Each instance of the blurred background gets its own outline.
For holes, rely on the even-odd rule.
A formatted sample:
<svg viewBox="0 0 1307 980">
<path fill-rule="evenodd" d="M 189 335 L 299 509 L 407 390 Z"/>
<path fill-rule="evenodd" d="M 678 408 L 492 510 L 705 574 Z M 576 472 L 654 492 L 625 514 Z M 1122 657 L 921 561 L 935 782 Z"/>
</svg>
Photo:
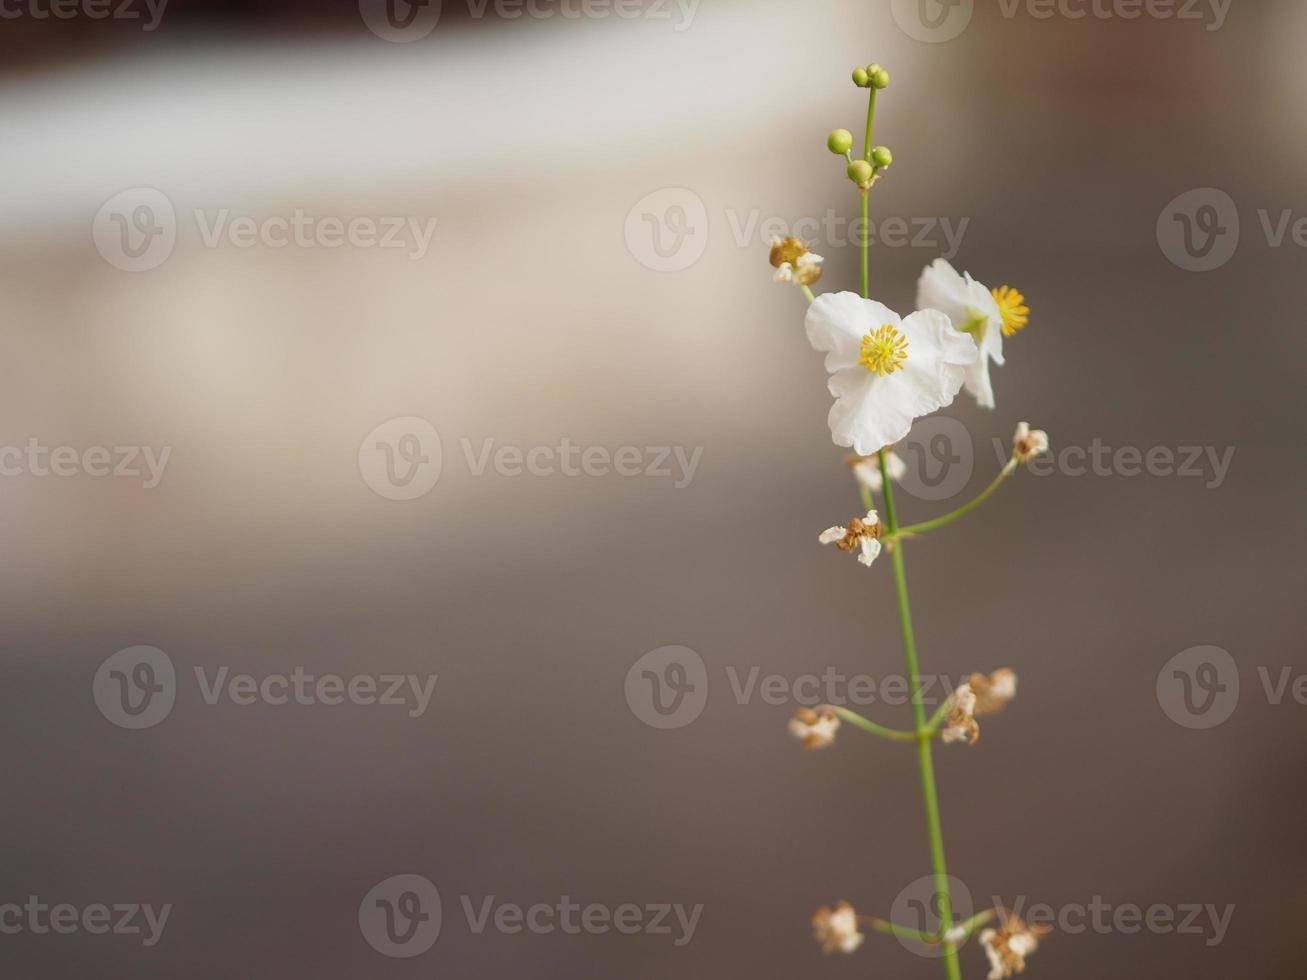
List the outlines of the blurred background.
<svg viewBox="0 0 1307 980">
<path fill-rule="evenodd" d="M 868 916 L 908 911 L 928 865 L 913 752 L 846 729 L 834 749 L 806 754 L 784 729 L 815 675 L 863 676 L 884 696 L 903 671 L 888 562 L 865 571 L 815 538 L 858 512 L 857 492 L 826 427 L 825 374 L 803 335 L 800 292 L 769 281 L 768 236 L 796 230 L 827 258 L 819 291 L 856 287 L 855 192 L 823 141 L 835 126 L 861 133 L 866 101 L 848 71 L 875 60 L 893 73 L 875 124 L 896 162 L 872 194 L 874 295 L 906 313 L 921 269 L 942 253 L 986 283 L 1021 287 L 1034 313 L 994 376 L 998 409 L 982 412 L 965 396 L 909 440 L 900 511 L 918 521 L 959 505 L 988 483 L 1020 419 L 1049 430 L 1055 453 L 1040 476 L 1023 473 L 968 519 L 915 544 L 906 553 L 923 670 L 949 678 L 1010 665 L 1021 696 L 968 747 L 936 751 L 948 862 L 975 906 L 1170 909 L 1175 928 L 1059 928 L 1029 963 L 1030 977 L 1284 977 L 1297 968 L 1307 716 L 1302 585 L 1304 193 L 1307 6 L 1293 0 L 1175 4 L 665 2 L 353 4 L 12 0 L 0 21 L 0 637 L 3 641 L 0 963 L 21 977 L 530 977 L 941 976 L 940 964 L 874 934 L 855 955 L 823 957 L 807 925 L 814 908 L 846 898 Z M 488 906 L 572 903 L 646 909 L 634 934 L 475 927 Z M 294 676 L 437 678 L 428 702 L 374 703 L 366 695 L 278 699 Z M 158 936 L 86 927 L 85 909 L 136 903 L 172 907 Z M 408 894 L 425 900 L 414 946 L 376 919 Z M 702 909 L 691 936 L 646 929 L 658 904 Z M 76 908 L 63 931 L 43 929 L 32 900 Z M 910 725 L 902 699 L 858 708 L 885 724 Z M 402 875 L 426 878 L 443 902 L 434 945 L 430 898 Z M 1108 447 L 1097 472 L 1061 451 Z M 961 952 L 966 977 L 987 968 L 975 944 Z M 1142 469 L 1122 447 L 1176 462 Z"/>
</svg>

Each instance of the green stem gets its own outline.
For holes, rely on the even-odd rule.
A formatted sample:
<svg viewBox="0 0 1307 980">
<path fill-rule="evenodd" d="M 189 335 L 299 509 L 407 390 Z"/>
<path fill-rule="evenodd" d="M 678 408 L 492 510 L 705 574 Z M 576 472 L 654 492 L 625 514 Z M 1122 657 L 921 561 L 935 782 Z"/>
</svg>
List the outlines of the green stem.
<svg viewBox="0 0 1307 980">
<path fill-rule="evenodd" d="M 859 916 L 858 920 L 876 932 L 908 939 L 924 944 L 933 944 L 938 938 L 929 934 L 884 920 L 872 917 Z"/>
<path fill-rule="evenodd" d="M 918 738 L 916 731 L 903 731 L 882 726 L 848 709 L 834 706 L 829 706 L 832 711 L 843 720 L 870 733 L 889 740 L 903 742 L 915 742 Z"/>
<path fill-rule="evenodd" d="M 860 262 L 860 290 L 863 298 L 869 298 L 869 189 L 860 189 L 860 217 L 859 240 Z M 870 90 L 864 145 L 863 161 L 870 162 L 873 148 L 872 143 L 876 103 L 877 89 L 873 86 Z"/>
<path fill-rule="evenodd" d="M 860 291 L 863 298 L 869 298 L 869 190 L 860 189 L 860 215 L 859 238 L 860 260 Z"/>
<path fill-rule="evenodd" d="M 951 710 L 953 705 L 951 693 L 944 701 L 929 720 L 926 725 L 927 731 L 933 733 L 936 731 L 943 720 Z"/>
<path fill-rule="evenodd" d="M 868 110 L 866 124 L 863 160 L 870 162 L 873 148 L 872 141 L 876 103 L 877 90 L 874 86 L 870 89 Z"/>
<path fill-rule="evenodd" d="M 800 285 L 801 290 L 809 303 L 811 304 L 815 301 L 815 297 L 808 285 Z"/>
<path fill-rule="evenodd" d="M 921 689 L 921 680 L 909 603 L 902 541 L 897 541 L 891 552 L 895 588 L 903 641 L 905 666 L 913 708 L 914 726 L 920 737 L 917 742 L 917 754 L 932 869 L 934 874 L 941 922 L 941 933 L 950 929 L 952 921 L 952 907 L 944 849 L 931 742 L 926 736 L 927 722 Z M 885 451 L 881 449 L 877 455 L 882 474 L 887 526 L 892 535 L 898 528 Z M 943 959 L 946 974 L 949 980 L 961 980 L 957 951 L 953 945 L 945 943 Z"/>
<path fill-rule="evenodd" d="M 1015 460 L 1010 460 L 991 483 L 975 498 L 952 512 L 928 521 L 904 527 L 897 533 L 904 535 L 914 535 L 928 532 L 956 521 L 976 508 L 992 495 L 1004 481 L 1015 470 Z"/>
</svg>

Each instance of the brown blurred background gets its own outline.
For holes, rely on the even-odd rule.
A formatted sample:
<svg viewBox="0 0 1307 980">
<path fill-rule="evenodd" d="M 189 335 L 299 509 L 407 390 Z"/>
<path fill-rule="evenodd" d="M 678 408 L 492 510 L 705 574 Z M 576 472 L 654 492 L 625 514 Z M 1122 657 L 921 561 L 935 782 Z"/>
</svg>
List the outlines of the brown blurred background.
<svg viewBox="0 0 1307 980">
<path fill-rule="evenodd" d="M 834 126 L 860 132 L 866 102 L 847 72 L 874 59 L 893 72 L 876 124 L 897 162 L 873 194 L 873 218 L 937 223 L 925 242 L 878 245 L 871 260 L 874 293 L 906 313 L 920 269 L 947 248 L 938 221 L 967 225 L 954 262 L 987 283 L 1022 287 L 1035 319 L 1009 346 L 992 414 L 961 397 L 945 414 L 965 428 L 970 481 L 942 502 L 899 495 L 909 520 L 941 514 L 984 486 L 1016 421 L 1029 418 L 1063 447 L 1235 447 L 1225 475 L 1020 475 L 980 511 L 907 552 L 923 669 L 951 677 L 1008 664 L 1021 676 L 1020 698 L 972 747 L 936 752 L 950 869 L 976 896 L 1015 904 L 1234 907 L 1224 935 L 1109 929 L 1054 934 L 1029 963 L 1030 977 L 1285 977 L 1299 972 L 1305 705 L 1267 696 L 1259 671 L 1304 673 L 1302 301 L 1305 134 L 1307 7 L 1292 0 L 1193 5 L 1194 17 L 1127 16 L 1133 4 L 1054 7 L 983 3 L 944 9 L 934 38 L 913 38 L 912 4 L 737 2 L 527 10 L 445 1 L 434 30 L 396 42 L 371 29 L 378 7 L 263 3 L 167 6 L 157 21 L 39 18 L 26 0 L 0 20 L 0 447 L 169 447 L 162 479 L 7 472 L 0 483 L 3 781 L 1 902 L 171 904 L 160 942 L 120 935 L 0 933 L 4 973 L 22 977 L 942 977 L 940 965 L 873 934 L 854 957 L 822 957 L 806 924 L 814 907 L 843 898 L 879 916 L 928 868 L 913 753 L 847 729 L 833 750 L 807 755 L 784 731 L 794 700 L 737 699 L 732 678 L 902 672 L 889 564 L 867 571 L 815 543 L 818 530 L 854 515 L 857 496 L 825 425 L 825 377 L 802 332 L 802 296 L 768 281 L 764 223 L 850 217 L 857 197 L 822 143 Z M 704 905 L 691 942 L 663 935 L 475 934 L 460 904 L 495 901 Z M 439 676 L 427 711 L 372 704 L 207 704 L 194 673 L 292 674 Z M 406 248 L 204 244 L 217 214 L 263 221 L 295 214 L 435 221 L 428 248 L 405 230 Z M 662 445 L 701 455 L 691 478 L 475 472 L 485 439 L 515 447 L 636 447 L 641 470 Z M 373 886 L 400 873 L 425 876 L 444 899 L 440 939 L 418 957 L 388 958 L 370 945 L 358 912 Z M 175 704 L 157 725 L 132 731 L 97 708 L 105 659 L 138 644 L 162 649 L 176 669 Z M 628 671 L 648 650 L 689 646 L 705 663 L 707 701 L 691 724 L 659 730 L 628 697 Z M 1204 729 L 1177 722 L 1171 658 L 1206 644 L 1229 651 L 1241 688 L 1227 721 Z M 402 417 L 424 418 L 440 434 L 439 482 L 409 501 L 373 489 L 388 462 L 414 462 Z M 140 272 L 114 238 L 160 225 L 135 188 L 154 188 L 176 211 L 174 247 Z M 1202 187 L 1228 194 L 1240 219 L 1237 251 L 1220 197 L 1197 199 L 1193 255 L 1177 254 L 1170 201 Z M 856 249 L 816 229 L 828 290 L 855 286 Z M 1229 669 L 1184 663 L 1217 700 L 1231 697 Z M 908 707 L 875 705 L 866 714 L 906 727 Z M 966 977 L 985 974 L 975 946 L 962 951 Z"/>
</svg>

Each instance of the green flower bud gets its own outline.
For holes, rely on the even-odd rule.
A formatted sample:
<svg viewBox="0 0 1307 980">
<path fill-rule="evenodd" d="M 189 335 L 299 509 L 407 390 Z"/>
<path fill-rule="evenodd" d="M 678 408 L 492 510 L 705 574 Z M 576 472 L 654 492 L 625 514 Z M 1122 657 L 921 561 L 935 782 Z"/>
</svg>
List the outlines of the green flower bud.
<svg viewBox="0 0 1307 980">
<path fill-rule="evenodd" d="M 890 77 L 888 72 L 884 69 L 877 66 L 876 72 L 868 72 L 869 84 L 876 89 L 881 90 L 887 88 L 890 82 Z"/>
<path fill-rule="evenodd" d="M 829 134 L 827 142 L 828 149 L 833 153 L 839 155 L 843 155 L 851 150 L 853 143 L 853 136 L 848 130 L 842 129 L 836 129 Z"/>
<path fill-rule="evenodd" d="M 852 79 L 855 85 L 859 87 L 868 87 L 869 83 L 869 74 L 865 69 L 860 67 L 853 70 L 852 75 Z"/>
<path fill-rule="evenodd" d="M 851 162 L 847 168 L 847 174 L 850 180 L 862 187 L 869 186 L 875 174 L 870 163 L 860 159 Z"/>
<path fill-rule="evenodd" d="M 889 167 L 893 161 L 893 157 L 891 152 L 886 146 L 878 146 L 872 150 L 872 162 L 877 169 L 883 169 Z"/>
</svg>

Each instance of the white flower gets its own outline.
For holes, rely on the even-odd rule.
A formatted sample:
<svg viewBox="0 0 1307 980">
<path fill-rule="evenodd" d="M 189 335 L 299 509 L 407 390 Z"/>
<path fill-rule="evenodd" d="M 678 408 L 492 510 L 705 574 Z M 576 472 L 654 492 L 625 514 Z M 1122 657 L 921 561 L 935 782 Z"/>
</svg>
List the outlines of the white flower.
<svg viewBox="0 0 1307 980">
<path fill-rule="evenodd" d="M 993 408 L 995 403 L 989 373 L 990 360 L 1001 366 L 1005 363 L 1002 348 L 1004 332 L 1004 315 L 995 294 L 968 274 L 959 274 L 949 262 L 941 257 L 925 269 L 918 283 L 917 306 L 922 309 L 936 309 L 948 316 L 954 327 L 967 332 L 974 338 L 979 348 L 980 356 L 967 370 L 966 389 L 982 407 Z"/>
<path fill-rule="evenodd" d="M 863 942 L 864 936 L 858 931 L 856 911 L 848 902 L 840 901 L 833 910 L 824 906 L 818 909 L 811 919 L 815 939 L 820 943 L 824 952 L 829 953 L 837 950 L 844 953 L 851 953 L 858 949 Z"/>
<path fill-rule="evenodd" d="M 992 673 L 987 677 L 981 674 L 974 674 L 970 677 L 968 685 L 976 697 L 974 712 L 975 716 L 995 715 L 1016 697 L 1017 677 L 1013 671 L 1007 668 L 1003 668 Z"/>
<path fill-rule="evenodd" d="M 904 319 L 883 305 L 848 292 L 821 295 L 809 307 L 805 324 L 809 340 L 815 349 L 826 353 L 825 366 L 830 376 L 827 388 L 836 399 L 828 418 L 834 442 L 866 457 L 906 436 L 914 420 L 949 405 L 963 384 L 966 368 L 974 363 L 979 353 L 971 337 L 954 329 L 946 316 L 935 310 L 921 310 Z"/>
<path fill-rule="evenodd" d="M 990 965 L 988 980 L 1003 980 L 1024 971 L 1026 958 L 1038 948 L 1038 939 L 1049 931 L 1046 927 L 1029 927 L 1019 918 L 1010 914 L 1005 916 L 1002 930 L 985 929 L 979 937 Z"/>
<path fill-rule="evenodd" d="M 782 238 L 772 237 L 769 259 L 776 270 L 773 277 L 776 282 L 808 286 L 816 282 L 821 276 L 823 257 L 812 252 L 808 248 L 801 240 L 791 237 Z"/>
<path fill-rule="evenodd" d="M 858 482 L 873 493 L 879 493 L 883 485 L 882 475 L 877 457 L 852 455 L 845 459 Z M 891 480 L 898 483 L 906 473 L 907 469 L 906 465 L 898 455 L 891 451 L 886 453 L 886 469 Z"/>
<path fill-rule="evenodd" d="M 789 722 L 788 729 L 792 735 L 802 741 L 805 749 L 812 750 L 822 749 L 834 743 L 836 735 L 841 723 L 837 715 L 827 707 L 819 712 L 805 707 L 798 709 Z"/>
<path fill-rule="evenodd" d="M 1031 430 L 1029 424 L 1025 422 L 1020 422 L 1015 432 L 1013 442 L 1013 455 L 1019 463 L 1027 463 L 1031 458 L 1049 451 L 1049 439 L 1047 433 L 1042 430 Z"/>
<path fill-rule="evenodd" d="M 970 744 L 975 744 L 979 736 L 979 727 L 974 718 L 977 699 L 969 684 L 962 684 L 955 692 L 952 699 L 952 708 L 945 721 L 945 727 L 941 733 L 941 741 L 946 744 L 962 741 L 966 741 Z"/>
<path fill-rule="evenodd" d="M 875 510 L 869 510 L 865 518 L 855 518 L 846 526 L 833 526 L 819 534 L 819 543 L 824 544 L 835 544 L 839 550 L 850 553 L 859 550 L 858 561 L 869 568 L 882 549 L 879 537 L 883 529 Z"/>
</svg>

